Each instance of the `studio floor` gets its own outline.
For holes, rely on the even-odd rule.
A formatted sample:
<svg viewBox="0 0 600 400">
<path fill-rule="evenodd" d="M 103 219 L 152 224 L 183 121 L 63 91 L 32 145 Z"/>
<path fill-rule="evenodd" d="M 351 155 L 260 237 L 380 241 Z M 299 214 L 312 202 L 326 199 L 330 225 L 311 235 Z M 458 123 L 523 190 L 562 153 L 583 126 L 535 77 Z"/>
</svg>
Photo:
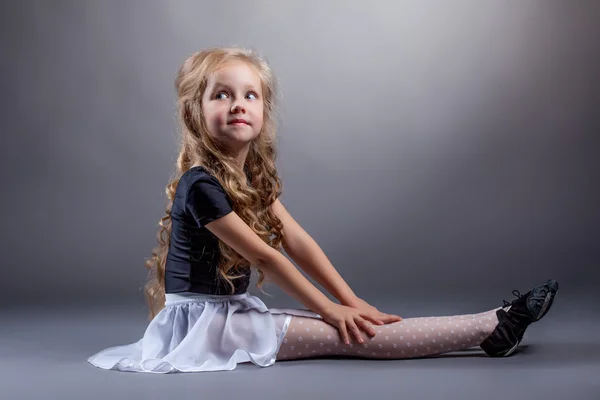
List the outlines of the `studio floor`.
<svg viewBox="0 0 600 400">
<path fill-rule="evenodd" d="M 0 399 L 129 399 L 352 399 L 366 396 L 379 399 L 569 399 L 600 399 L 600 324 L 597 313 L 559 301 L 545 319 L 530 327 L 520 348 L 512 357 L 492 360 L 476 348 L 448 354 L 435 358 L 404 360 L 315 359 L 279 362 L 269 368 L 260 368 L 250 364 L 242 364 L 234 371 L 165 375 L 115 372 L 98 369 L 86 362 L 87 357 L 103 348 L 136 341 L 143 333 L 146 323 L 145 309 L 138 307 L 119 307 L 53 308 L 51 312 L 39 307 L 3 309 L 0 331 Z M 424 307 L 420 315 L 442 315 Z"/>
</svg>

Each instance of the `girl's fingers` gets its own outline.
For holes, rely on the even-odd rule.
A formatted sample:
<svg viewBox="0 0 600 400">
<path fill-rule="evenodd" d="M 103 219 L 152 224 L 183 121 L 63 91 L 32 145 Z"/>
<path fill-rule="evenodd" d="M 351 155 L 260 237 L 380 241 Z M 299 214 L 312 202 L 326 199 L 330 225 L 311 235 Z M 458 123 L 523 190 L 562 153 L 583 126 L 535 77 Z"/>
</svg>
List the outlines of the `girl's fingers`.
<svg viewBox="0 0 600 400">
<path fill-rule="evenodd" d="M 381 319 L 387 323 L 398 322 L 402 320 L 402 318 L 398 316 L 394 315 L 386 314 L 382 314 L 382 315 Z"/>
<path fill-rule="evenodd" d="M 366 333 L 372 337 L 375 336 L 376 332 L 366 320 L 359 317 L 358 319 L 358 323 L 363 329 Z"/>
<path fill-rule="evenodd" d="M 370 314 L 366 312 L 361 312 L 363 313 L 359 313 L 359 316 L 362 320 L 363 318 L 377 325 L 381 325 L 385 323 L 382 321 L 377 317 L 373 314 Z"/>
<path fill-rule="evenodd" d="M 389 319 L 390 317 L 390 322 L 402 321 L 402 317 L 395 315 L 390 315 L 388 314 Z"/>
<path fill-rule="evenodd" d="M 354 321 L 351 321 L 349 324 L 354 335 L 356 339 L 357 343 L 364 343 L 364 341 L 361 335 L 360 330 Z"/>
<path fill-rule="evenodd" d="M 341 321 L 339 327 L 340 333 L 341 331 L 342 339 L 343 339 L 345 344 L 349 344 L 349 340 L 348 333 L 346 327 L 345 321 Z"/>
<path fill-rule="evenodd" d="M 374 323 L 375 324 L 379 325 L 383 325 L 384 323 L 382 320 L 376 317 L 371 315 L 366 314 L 363 316 L 362 317 Z"/>
</svg>

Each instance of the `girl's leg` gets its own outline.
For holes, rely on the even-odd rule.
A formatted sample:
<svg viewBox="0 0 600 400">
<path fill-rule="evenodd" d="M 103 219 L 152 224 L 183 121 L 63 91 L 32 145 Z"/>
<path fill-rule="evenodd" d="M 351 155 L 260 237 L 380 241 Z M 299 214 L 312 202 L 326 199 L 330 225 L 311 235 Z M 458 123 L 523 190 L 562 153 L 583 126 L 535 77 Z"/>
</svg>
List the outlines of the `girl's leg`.
<svg viewBox="0 0 600 400">
<path fill-rule="evenodd" d="M 430 356 L 480 345 L 494 330 L 498 322 L 496 308 L 482 313 L 452 316 L 407 318 L 399 322 L 383 325 L 373 325 L 377 335 L 371 338 L 361 330 L 364 344 L 358 344 L 353 337 L 349 345 L 344 344 L 336 327 L 320 319 L 293 316 L 276 360 L 288 360 L 332 355 L 376 359 L 399 359 Z"/>
</svg>

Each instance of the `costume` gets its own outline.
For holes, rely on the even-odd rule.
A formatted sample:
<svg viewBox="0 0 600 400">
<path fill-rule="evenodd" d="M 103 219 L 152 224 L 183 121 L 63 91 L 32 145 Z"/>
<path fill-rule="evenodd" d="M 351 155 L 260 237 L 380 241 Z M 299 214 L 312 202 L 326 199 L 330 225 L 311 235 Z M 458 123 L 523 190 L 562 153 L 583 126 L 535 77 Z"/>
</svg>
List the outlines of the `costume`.
<svg viewBox="0 0 600 400">
<path fill-rule="evenodd" d="M 262 367 L 273 365 L 293 315 L 315 318 L 322 318 L 310 310 L 282 308 L 270 309 L 257 297 L 246 291 L 250 281 L 250 271 L 242 278 L 234 280 L 235 293 L 231 294 L 229 285 L 218 277 L 217 263 L 220 256 L 217 237 L 204 227 L 207 224 L 232 212 L 232 203 L 218 180 L 201 166 L 192 168 L 183 174 L 178 184 L 171 213 L 172 229 L 168 254 L 165 267 L 165 306 L 150 322 L 142 338 L 134 343 L 105 349 L 88 358 L 89 362 L 99 368 L 123 371 L 158 373 L 212 371 L 235 369 L 238 363 L 249 362 Z"/>
</svg>

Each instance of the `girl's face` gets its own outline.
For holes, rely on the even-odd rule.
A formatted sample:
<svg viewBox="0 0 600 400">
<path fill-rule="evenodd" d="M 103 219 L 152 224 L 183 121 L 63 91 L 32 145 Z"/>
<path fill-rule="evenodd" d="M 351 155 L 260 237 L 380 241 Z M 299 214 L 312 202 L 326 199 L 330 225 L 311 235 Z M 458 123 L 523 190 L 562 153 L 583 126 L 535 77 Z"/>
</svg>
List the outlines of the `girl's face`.
<svg viewBox="0 0 600 400">
<path fill-rule="evenodd" d="M 207 80 L 207 86 L 202 99 L 202 107 L 209 134 L 215 139 L 235 148 L 249 143 L 259 135 L 263 124 L 263 108 L 262 87 L 260 77 L 252 68 L 242 61 L 232 61 L 212 73 Z"/>
</svg>

